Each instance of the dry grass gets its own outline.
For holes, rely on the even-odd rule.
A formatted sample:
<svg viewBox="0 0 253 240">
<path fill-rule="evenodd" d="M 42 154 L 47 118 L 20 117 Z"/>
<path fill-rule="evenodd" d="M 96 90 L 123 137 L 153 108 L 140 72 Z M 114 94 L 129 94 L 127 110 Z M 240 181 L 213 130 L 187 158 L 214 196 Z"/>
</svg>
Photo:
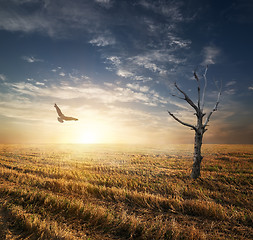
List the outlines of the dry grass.
<svg viewBox="0 0 253 240">
<path fill-rule="evenodd" d="M 0 145 L 0 239 L 175 239 L 253 239 L 253 181 L 252 177 L 253 169 L 253 145 L 203 145 L 204 157 L 202 169 L 202 178 L 195 180 L 189 178 L 192 162 L 192 146 L 184 145 L 176 145 L 166 150 L 151 148 L 113 146 L 69 145 L 40 146 Z"/>
</svg>

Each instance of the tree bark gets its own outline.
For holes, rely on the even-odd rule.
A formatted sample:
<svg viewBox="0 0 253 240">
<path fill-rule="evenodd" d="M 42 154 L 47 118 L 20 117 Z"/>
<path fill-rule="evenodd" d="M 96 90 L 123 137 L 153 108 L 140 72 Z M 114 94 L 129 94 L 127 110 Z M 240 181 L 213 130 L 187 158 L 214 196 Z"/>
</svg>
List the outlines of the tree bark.
<svg viewBox="0 0 253 240">
<path fill-rule="evenodd" d="M 197 130 L 195 133 L 195 137 L 194 152 L 194 160 L 191 174 L 191 178 L 196 179 L 199 177 L 200 177 L 201 162 L 203 158 L 201 155 L 201 149 L 203 136 L 204 132 L 202 131 Z"/>
<path fill-rule="evenodd" d="M 201 155 L 201 151 L 203 136 L 205 132 L 207 129 L 206 128 L 211 116 L 217 109 L 219 102 L 219 101 L 221 94 L 221 89 L 220 87 L 216 103 L 213 109 L 207 116 L 204 125 L 203 122 L 203 118 L 205 115 L 205 113 L 203 113 L 205 93 L 207 84 L 207 80 L 206 77 L 208 66 L 206 66 L 205 73 L 204 71 L 203 77 L 205 81 L 204 89 L 203 90 L 202 95 L 202 99 L 201 101 L 200 80 L 195 72 L 197 71 L 194 71 L 194 76 L 198 84 L 198 97 L 197 104 L 194 103 L 189 97 L 176 83 L 174 84 L 176 88 L 184 97 L 177 96 L 173 94 L 172 96 L 175 96 L 186 101 L 195 111 L 194 115 L 195 114 L 197 118 L 197 124 L 196 126 L 182 121 L 169 111 L 168 110 L 169 115 L 175 119 L 176 121 L 185 126 L 189 127 L 193 130 L 195 130 L 195 135 L 194 154 L 193 165 L 191 174 L 191 178 L 196 179 L 200 177 L 201 163 L 203 158 Z M 201 105 L 202 102 L 202 107 Z"/>
</svg>

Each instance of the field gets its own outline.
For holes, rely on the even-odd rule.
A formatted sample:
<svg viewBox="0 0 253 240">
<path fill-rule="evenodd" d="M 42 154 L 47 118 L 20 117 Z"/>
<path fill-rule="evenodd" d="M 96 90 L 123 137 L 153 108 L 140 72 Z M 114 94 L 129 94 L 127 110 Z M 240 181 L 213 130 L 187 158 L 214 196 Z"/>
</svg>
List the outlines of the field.
<svg viewBox="0 0 253 240">
<path fill-rule="evenodd" d="M 203 153 L 202 174 L 200 179 L 194 180 L 189 178 L 192 162 L 193 145 L 172 145 L 165 149 L 143 147 L 99 145 L 0 145 L 0 239 L 94 239 L 98 240 L 115 239 L 234 239 L 253 239 L 253 145 L 203 145 Z"/>
</svg>

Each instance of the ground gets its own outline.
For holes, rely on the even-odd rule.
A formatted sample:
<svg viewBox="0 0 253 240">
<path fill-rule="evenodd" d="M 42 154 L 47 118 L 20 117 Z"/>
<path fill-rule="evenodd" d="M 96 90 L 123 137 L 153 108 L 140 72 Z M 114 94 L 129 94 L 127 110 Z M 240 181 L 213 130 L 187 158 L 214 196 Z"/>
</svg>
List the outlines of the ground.
<svg viewBox="0 0 253 240">
<path fill-rule="evenodd" d="M 176 239 L 253 239 L 253 181 L 252 177 L 253 169 L 253 145 L 203 145 L 203 154 L 204 158 L 202 163 L 201 178 L 194 180 L 189 177 L 192 165 L 193 145 L 171 145 L 166 148 L 154 147 L 111 145 L 0 145 L 0 239 Z"/>
</svg>

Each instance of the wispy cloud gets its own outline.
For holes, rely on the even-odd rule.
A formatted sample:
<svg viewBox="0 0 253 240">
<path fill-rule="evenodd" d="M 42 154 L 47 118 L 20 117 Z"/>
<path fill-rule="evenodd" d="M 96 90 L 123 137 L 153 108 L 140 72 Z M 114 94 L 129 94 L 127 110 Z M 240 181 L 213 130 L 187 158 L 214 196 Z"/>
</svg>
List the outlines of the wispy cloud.
<svg viewBox="0 0 253 240">
<path fill-rule="evenodd" d="M 92 100 L 96 103 L 101 103 L 105 105 L 108 105 L 120 103 L 136 103 L 144 105 L 154 106 L 163 105 L 167 103 L 168 101 L 156 91 L 148 86 L 144 84 L 136 83 L 124 83 L 120 85 L 108 82 L 103 85 L 93 83 L 88 77 L 81 75 L 80 76 L 68 74 L 69 78 L 68 81 L 57 80 L 58 83 L 56 85 L 55 80 L 40 81 L 32 79 L 32 81 L 11 83 L 12 82 L 3 82 L 4 86 L 9 89 L 7 91 L 16 95 L 27 97 L 27 96 L 31 97 L 53 99 L 69 100 L 74 99 Z"/>
<path fill-rule="evenodd" d="M 60 76 L 64 77 L 66 74 L 64 72 L 60 72 L 59 75 Z"/>
<path fill-rule="evenodd" d="M 97 46 L 102 47 L 115 44 L 115 39 L 114 39 L 111 37 L 101 36 L 99 36 L 89 41 L 89 43 L 90 43 Z"/>
<path fill-rule="evenodd" d="M 253 86 L 249 86 L 248 88 L 249 90 L 253 90 Z"/>
<path fill-rule="evenodd" d="M 217 61 L 217 57 L 220 55 L 221 51 L 218 47 L 212 46 L 206 46 L 205 48 L 204 46 L 203 52 L 203 56 L 204 58 L 202 64 L 204 65 L 208 65 L 215 64 Z"/>
<path fill-rule="evenodd" d="M 183 4 L 182 1 L 162 1 L 156 2 L 148 0 L 137 1 L 138 8 L 133 8 L 131 4 L 122 4 L 118 1 L 104 0 L 80 1 L 54 0 L 56 1 L 44 1 L 41 5 L 40 1 L 33 2 L 33 8 L 27 8 L 33 1 L 26 1 L 26 8 L 17 1 L 11 1 L 9 7 L 4 7 L 0 12 L 0 29 L 4 29 L 10 31 L 20 31 L 28 33 L 35 32 L 55 38 L 80 38 L 96 47 L 104 47 L 101 51 L 101 57 L 106 60 L 106 68 L 114 73 L 118 76 L 136 81 L 148 81 L 152 80 L 152 76 L 147 76 L 147 70 L 160 77 L 164 77 L 172 69 L 176 66 L 185 63 L 186 55 L 181 51 L 190 49 L 191 44 L 191 40 L 183 38 L 177 28 L 180 23 L 190 20 L 183 15 L 182 8 Z M 30 63 L 43 60 L 30 56 L 25 56 L 23 59 Z M 156 15 L 161 15 L 165 20 L 161 22 L 157 19 L 147 14 L 147 10 Z M 109 7 L 117 7 L 118 11 L 108 16 Z M 138 10 L 143 7 L 143 11 Z M 124 19 L 120 14 L 124 14 Z M 209 57 L 209 61 L 214 59 Z M 138 11 L 136 14 L 132 11 Z M 55 67 L 52 71 L 56 71 Z"/>
<path fill-rule="evenodd" d="M 232 80 L 234 81 L 230 81 L 226 83 L 226 87 L 232 86 L 236 84 L 236 81 Z"/>
<path fill-rule="evenodd" d="M 8 1 L 4 0 L 5 4 L 1 5 L 3 6 L 0 10 L 0 29 L 11 31 L 20 31 L 28 33 L 33 32 L 38 32 L 54 38 L 71 38 L 73 34 L 78 35 L 85 33 L 98 32 L 102 23 L 100 18 L 99 9 L 96 9 L 97 2 L 91 3 L 93 2 L 82 1 L 78 0 L 74 2 L 70 2 L 65 0 L 46 1 L 26 1 L 25 5 L 20 3 L 20 1 Z M 99 2 L 102 4 L 108 6 L 110 2 Z M 32 4 L 32 8 L 28 7 Z"/>
<path fill-rule="evenodd" d="M 0 13 L 0 29 L 11 31 L 20 31 L 25 32 L 27 33 L 36 31 L 37 32 L 43 32 L 49 30 L 50 26 L 50 22 L 48 22 L 44 17 L 37 15 L 39 14 L 32 15 L 22 14 L 22 12 L 16 11 L 10 9 L 12 8 L 6 8 L 8 9 L 1 8 Z M 11 3 L 10 6 L 12 5 Z"/>
<path fill-rule="evenodd" d="M 128 78 L 133 76 L 133 73 L 127 70 L 122 69 L 118 69 L 117 71 L 117 75 L 121 77 Z"/>
<path fill-rule="evenodd" d="M 190 41 L 192 40 L 187 39 L 183 39 L 171 33 L 169 33 L 168 36 L 170 41 L 169 43 L 170 47 L 176 49 L 174 50 L 179 49 L 188 49 L 190 46 L 192 42 Z"/>
<path fill-rule="evenodd" d="M 147 86 L 140 86 L 140 85 L 136 83 L 132 84 L 134 83 L 128 83 L 127 86 L 128 87 L 131 89 L 132 89 L 143 92 L 148 92 L 150 88 Z"/>
<path fill-rule="evenodd" d="M 111 0 L 93 0 L 102 6 L 106 8 L 108 8 L 112 7 L 113 3 L 113 1 Z"/>
<path fill-rule="evenodd" d="M 234 81 L 231 81 L 227 82 L 225 86 L 224 93 L 228 95 L 232 95 L 236 94 L 237 91 L 236 86 L 236 81 L 232 80 Z"/>
<path fill-rule="evenodd" d="M 5 81 L 6 81 L 7 78 L 6 77 L 4 74 L 0 74 L 0 80 Z"/>
<path fill-rule="evenodd" d="M 34 84 L 44 86 L 46 84 L 42 82 L 37 82 Z"/>
<path fill-rule="evenodd" d="M 39 62 L 43 62 L 43 60 L 38 58 L 36 58 L 32 56 L 22 56 L 22 59 L 29 63 Z"/>
<path fill-rule="evenodd" d="M 121 62 L 120 58 L 117 56 L 109 56 L 111 57 L 107 57 L 106 60 L 110 62 L 109 63 L 116 67 L 120 66 Z"/>
<path fill-rule="evenodd" d="M 171 49 L 147 50 L 143 53 L 142 53 L 128 57 L 123 52 L 122 56 L 107 56 L 105 62 L 108 66 L 106 68 L 111 71 L 113 71 L 119 76 L 124 78 L 128 78 L 129 80 L 146 82 L 153 80 L 153 74 L 160 78 L 166 78 L 167 74 L 171 74 L 171 70 L 176 66 L 184 64 L 186 60 L 185 58 L 177 56 L 176 51 L 177 51 L 174 47 Z"/>
<path fill-rule="evenodd" d="M 229 95 L 234 95 L 236 93 L 236 89 L 228 89 L 224 91 L 226 92 L 225 93 Z"/>
<path fill-rule="evenodd" d="M 154 73 L 158 73 L 161 76 L 165 76 L 168 72 L 168 65 L 170 64 L 171 66 L 183 63 L 185 59 L 178 57 L 176 57 L 172 50 L 164 49 L 162 50 L 154 50 L 148 51 L 144 54 L 134 56 L 127 59 L 130 65 L 134 68 L 134 67 L 139 71 L 140 71 L 140 67 L 142 67 Z M 138 66 L 138 68 L 135 67 Z"/>
<path fill-rule="evenodd" d="M 159 2 L 147 0 L 142 0 L 141 2 L 140 0 L 140 5 L 155 12 L 156 13 L 163 15 L 167 17 L 171 20 L 175 22 L 180 22 L 184 20 L 184 18 L 182 14 L 179 9 L 179 8 L 182 4 L 181 1 L 173 2 L 175 1 L 170 2 L 170 3 L 163 1 L 159 1 Z"/>
</svg>

